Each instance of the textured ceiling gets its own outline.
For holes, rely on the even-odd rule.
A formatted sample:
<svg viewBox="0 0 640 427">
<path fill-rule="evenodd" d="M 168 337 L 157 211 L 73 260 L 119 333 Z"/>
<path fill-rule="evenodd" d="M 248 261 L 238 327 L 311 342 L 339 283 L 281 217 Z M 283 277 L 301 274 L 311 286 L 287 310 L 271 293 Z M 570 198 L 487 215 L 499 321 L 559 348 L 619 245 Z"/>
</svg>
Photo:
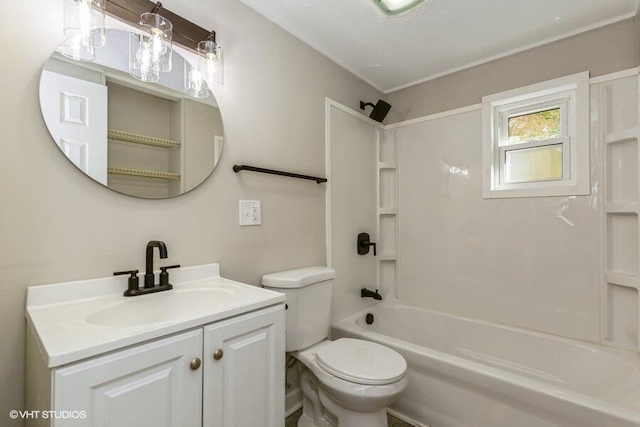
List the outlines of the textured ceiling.
<svg viewBox="0 0 640 427">
<path fill-rule="evenodd" d="M 374 4 L 374 0 L 240 0 L 325 55 L 384 92 L 388 92 L 531 47 L 634 16 L 639 0 L 428 0 L 403 15 L 387 16 Z"/>
</svg>

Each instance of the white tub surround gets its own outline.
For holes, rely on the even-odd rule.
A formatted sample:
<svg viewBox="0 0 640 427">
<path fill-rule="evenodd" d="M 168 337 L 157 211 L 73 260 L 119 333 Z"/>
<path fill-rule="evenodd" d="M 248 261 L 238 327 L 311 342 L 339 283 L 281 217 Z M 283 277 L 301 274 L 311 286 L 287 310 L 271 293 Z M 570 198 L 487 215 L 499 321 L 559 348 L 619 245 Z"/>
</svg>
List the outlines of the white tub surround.
<svg viewBox="0 0 640 427">
<path fill-rule="evenodd" d="M 174 286 L 174 290 L 133 297 L 122 297 L 127 285 L 126 276 L 112 277 L 29 287 L 27 291 L 27 302 L 26 315 L 29 327 L 35 337 L 47 367 L 52 368 L 111 351 L 248 312 L 284 302 L 283 294 L 244 284 L 220 277 L 218 263 L 171 270 L 171 282 Z M 141 320 L 139 324 L 134 323 L 137 318 Z"/>
<path fill-rule="evenodd" d="M 518 425 L 532 427 L 640 427 L 640 358 L 637 353 L 622 351 L 553 336 L 397 304 L 384 303 L 375 308 L 351 316 L 334 325 L 333 336 L 365 339 L 384 344 L 401 353 L 409 364 L 409 386 L 392 409 L 421 423 L 439 427 L 489 426 L 496 427 L 512 427 Z M 367 312 L 374 315 L 373 325 L 367 325 L 365 319 Z"/>
</svg>

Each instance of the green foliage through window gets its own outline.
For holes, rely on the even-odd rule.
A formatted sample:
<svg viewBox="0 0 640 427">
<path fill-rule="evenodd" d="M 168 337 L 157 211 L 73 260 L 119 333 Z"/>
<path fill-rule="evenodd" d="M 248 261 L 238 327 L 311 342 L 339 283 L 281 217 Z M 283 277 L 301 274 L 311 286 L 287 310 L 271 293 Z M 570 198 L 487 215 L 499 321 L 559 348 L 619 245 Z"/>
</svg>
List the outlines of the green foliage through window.
<svg viewBox="0 0 640 427">
<path fill-rule="evenodd" d="M 531 141 L 537 141 L 560 137 L 561 133 L 561 112 L 560 108 L 555 108 L 524 115 L 511 117 L 508 120 L 508 139 L 510 143 L 515 143 Z"/>
</svg>

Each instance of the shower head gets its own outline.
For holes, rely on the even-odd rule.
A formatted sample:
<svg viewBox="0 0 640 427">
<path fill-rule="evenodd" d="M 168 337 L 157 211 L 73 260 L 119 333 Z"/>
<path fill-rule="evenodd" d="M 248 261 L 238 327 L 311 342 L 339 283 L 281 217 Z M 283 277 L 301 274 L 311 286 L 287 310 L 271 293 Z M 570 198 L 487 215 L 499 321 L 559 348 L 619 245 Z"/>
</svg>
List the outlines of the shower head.
<svg viewBox="0 0 640 427">
<path fill-rule="evenodd" d="M 364 111 L 366 106 L 372 106 L 373 109 L 369 117 L 374 120 L 378 122 L 382 122 L 388 113 L 391 107 L 392 106 L 383 100 L 379 100 L 375 105 L 371 103 L 366 103 L 362 101 L 360 103 L 360 108 Z"/>
</svg>

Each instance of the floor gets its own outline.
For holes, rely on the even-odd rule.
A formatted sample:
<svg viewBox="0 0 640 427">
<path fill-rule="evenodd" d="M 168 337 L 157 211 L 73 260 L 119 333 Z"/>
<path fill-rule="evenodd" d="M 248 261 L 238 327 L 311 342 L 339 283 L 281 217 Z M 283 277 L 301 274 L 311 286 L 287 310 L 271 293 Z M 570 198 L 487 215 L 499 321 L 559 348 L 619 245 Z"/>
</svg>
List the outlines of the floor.
<svg viewBox="0 0 640 427">
<path fill-rule="evenodd" d="M 297 427 L 297 422 L 302 413 L 302 409 L 300 409 L 288 417 L 285 421 L 285 427 Z"/>
<path fill-rule="evenodd" d="M 285 427 L 296 427 L 298 419 L 302 413 L 302 408 L 294 413 L 285 420 Z M 388 414 L 388 423 L 389 427 L 413 427 L 412 425 L 398 419 Z"/>
</svg>

